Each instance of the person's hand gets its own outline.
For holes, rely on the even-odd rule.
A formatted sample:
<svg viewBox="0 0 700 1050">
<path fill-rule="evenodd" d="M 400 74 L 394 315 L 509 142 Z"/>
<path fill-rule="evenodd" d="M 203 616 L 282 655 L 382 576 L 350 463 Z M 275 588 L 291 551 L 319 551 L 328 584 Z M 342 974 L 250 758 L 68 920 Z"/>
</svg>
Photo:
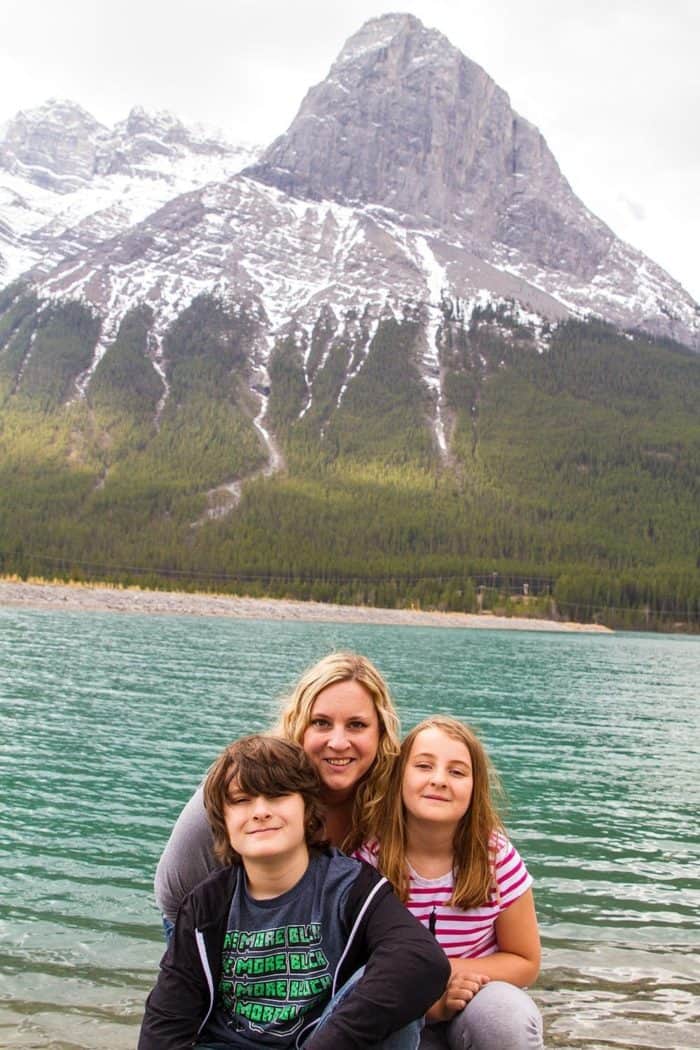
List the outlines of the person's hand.
<svg viewBox="0 0 700 1050">
<path fill-rule="evenodd" d="M 468 1004 L 482 987 L 489 982 L 489 977 L 475 972 L 453 972 L 449 980 L 443 996 L 431 1007 L 426 1016 L 428 1020 L 435 1022 L 440 1021 L 449 1021 Z"/>
</svg>

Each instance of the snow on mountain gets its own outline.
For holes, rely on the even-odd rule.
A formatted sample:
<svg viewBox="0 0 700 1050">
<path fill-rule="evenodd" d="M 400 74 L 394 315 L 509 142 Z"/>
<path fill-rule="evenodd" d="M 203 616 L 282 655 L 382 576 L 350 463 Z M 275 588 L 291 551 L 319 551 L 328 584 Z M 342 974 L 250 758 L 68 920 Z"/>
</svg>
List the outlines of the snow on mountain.
<svg viewBox="0 0 700 1050">
<path fill-rule="evenodd" d="M 575 312 L 594 312 L 621 326 L 640 327 L 700 347 L 700 315 L 697 305 L 681 286 L 659 267 L 622 241 L 575 196 L 537 127 L 512 110 L 507 94 L 475 63 L 462 54 L 439 32 L 425 28 L 413 15 L 395 14 L 368 21 L 345 45 L 326 79 L 309 91 L 288 131 L 274 142 L 246 174 L 308 200 L 331 199 L 344 204 L 368 203 L 389 208 L 408 225 L 419 225 L 548 294 Z"/>
<path fill-rule="evenodd" d="M 419 364 L 434 405 L 433 422 L 437 446 L 446 449 L 439 339 L 444 309 L 452 302 L 466 317 L 476 303 L 503 302 L 538 335 L 544 322 L 594 314 L 622 327 L 641 328 L 700 348 L 700 307 L 660 267 L 620 240 L 576 198 L 538 130 L 512 110 L 506 93 L 441 35 L 409 15 L 391 15 L 369 21 L 346 44 L 325 81 L 310 90 L 289 130 L 256 157 L 187 128 L 169 114 L 150 115 L 137 108 L 111 131 L 70 103 L 52 103 L 11 123 L 0 149 L 0 252 L 4 258 L 5 280 L 27 270 L 41 296 L 84 299 L 98 308 L 103 330 L 92 365 L 76 385 L 81 394 L 129 308 L 144 301 L 154 310 L 154 362 L 165 377 L 161 338 L 166 328 L 198 293 L 213 292 L 256 313 L 263 332 L 250 354 L 260 389 L 267 385 L 266 363 L 277 336 L 293 334 L 304 362 L 309 410 L 320 366 L 310 367 L 311 332 L 321 321 L 328 330 L 326 356 L 334 339 L 352 345 L 338 402 L 365 362 L 380 318 L 411 316 L 420 319 L 423 344 Z M 66 119 L 76 154 L 66 155 L 54 128 Z"/>
<path fill-rule="evenodd" d="M 295 330 L 308 353 L 313 326 L 325 312 L 331 332 L 329 344 L 352 334 L 358 354 L 348 364 L 347 385 L 360 371 L 380 317 L 403 317 L 408 304 L 414 304 L 422 317 L 424 349 L 419 366 L 434 401 L 434 424 L 437 443 L 445 451 L 440 370 L 437 347 L 438 328 L 443 318 L 442 300 L 456 289 L 472 302 L 523 297 L 524 282 L 490 266 L 458 245 L 446 245 L 434 232 L 408 227 L 385 209 L 348 207 L 331 201 L 302 201 L 253 179 L 241 176 L 177 198 L 135 227 L 60 264 L 40 282 L 42 296 L 84 299 L 96 305 L 103 319 L 102 335 L 90 372 L 94 370 L 128 308 L 142 300 L 155 310 L 154 337 L 159 348 L 166 328 L 198 293 L 210 291 L 261 314 L 269 336 L 254 347 L 252 364 L 265 383 L 269 353 L 277 335 Z M 570 312 L 553 298 L 527 287 L 528 301 L 539 314 L 558 320 Z M 315 377 L 322 371 L 321 365 L 308 379 L 308 408 L 312 402 Z M 366 321 L 362 332 L 352 319 L 358 315 Z"/>
<path fill-rule="evenodd" d="M 188 128 L 168 113 L 149 114 L 139 106 L 111 130 L 98 123 L 80 107 L 71 102 L 52 100 L 37 109 L 20 113 L 7 125 L 0 143 L 0 279 L 5 285 L 30 268 L 45 273 L 65 258 L 109 238 L 140 221 L 175 197 L 211 182 L 219 182 L 236 173 L 257 155 L 257 148 L 244 145 L 235 146 Z"/>
</svg>

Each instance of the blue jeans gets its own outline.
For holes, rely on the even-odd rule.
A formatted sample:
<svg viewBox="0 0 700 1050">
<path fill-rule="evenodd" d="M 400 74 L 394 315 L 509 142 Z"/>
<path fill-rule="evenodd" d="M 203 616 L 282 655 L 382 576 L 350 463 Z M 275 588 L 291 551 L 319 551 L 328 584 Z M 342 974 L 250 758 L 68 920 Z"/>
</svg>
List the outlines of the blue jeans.
<svg viewBox="0 0 700 1050">
<path fill-rule="evenodd" d="M 162 920 L 164 934 L 166 945 L 170 945 L 175 927 L 175 923 L 163 915 Z"/>
<path fill-rule="evenodd" d="M 422 1017 L 417 1020 L 394 1032 L 381 1042 L 364 1049 L 367 1050 L 418 1050 L 424 1022 Z M 335 994 L 327 1004 L 314 1030 L 314 1034 L 320 1030 L 336 1008 L 351 991 L 364 972 L 364 966 L 351 976 L 348 980 Z"/>
<path fill-rule="evenodd" d="M 393 1033 L 380 1043 L 363 1048 L 363 1050 L 418 1050 L 423 1026 L 423 1018 L 410 1023 L 403 1028 Z M 329 1001 L 321 1015 L 317 1024 L 309 1035 L 309 1038 L 321 1029 L 336 1008 L 351 991 L 364 972 L 363 966 L 341 987 Z M 195 1050 L 227 1050 L 227 1045 L 195 1043 Z"/>
</svg>

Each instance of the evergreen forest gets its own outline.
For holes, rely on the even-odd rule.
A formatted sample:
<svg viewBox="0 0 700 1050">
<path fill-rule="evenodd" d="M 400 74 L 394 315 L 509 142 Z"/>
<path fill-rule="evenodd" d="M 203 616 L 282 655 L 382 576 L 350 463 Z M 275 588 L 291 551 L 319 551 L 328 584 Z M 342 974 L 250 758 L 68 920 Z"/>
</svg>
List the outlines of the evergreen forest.
<svg viewBox="0 0 700 1050">
<path fill-rule="evenodd" d="M 322 309 L 306 346 L 293 329 L 278 339 L 269 359 L 269 390 L 251 363 L 263 323 L 254 310 L 205 295 L 195 299 L 166 330 L 154 368 L 154 317 L 148 305 L 135 304 L 92 372 L 101 318 L 82 303 L 41 301 L 17 284 L 0 292 L 0 573 L 378 605 L 559 617 L 633 628 L 697 630 L 700 625 L 700 356 L 680 345 L 593 321 L 572 321 L 537 332 L 506 305 L 478 308 L 467 316 L 446 302 L 438 337 L 447 453 L 441 452 L 434 434 L 435 400 L 418 369 L 427 329 L 419 306 L 407 306 L 401 318 L 386 316 L 373 329 L 362 315 L 340 319 Z M 281 453 L 282 468 L 271 472 L 259 415 L 265 402 L 263 424 Z"/>
</svg>

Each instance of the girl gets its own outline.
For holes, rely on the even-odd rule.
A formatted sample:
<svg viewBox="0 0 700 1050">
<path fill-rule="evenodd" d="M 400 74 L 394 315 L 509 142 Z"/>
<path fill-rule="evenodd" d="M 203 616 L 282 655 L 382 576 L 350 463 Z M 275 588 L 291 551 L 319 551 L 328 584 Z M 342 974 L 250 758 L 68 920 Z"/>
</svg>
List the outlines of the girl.
<svg viewBox="0 0 700 1050">
<path fill-rule="evenodd" d="M 366 657 L 348 652 L 335 652 L 323 658 L 303 674 L 285 706 L 276 733 L 301 745 L 319 774 L 322 785 L 321 797 L 326 809 L 325 836 L 332 844 L 351 852 L 360 845 L 375 820 L 375 809 L 386 790 L 392 765 L 399 751 L 399 724 L 387 685 L 379 672 Z M 158 865 L 155 878 L 155 898 L 163 916 L 166 935 L 170 936 L 179 905 L 190 890 L 219 867 L 200 787 L 184 808 L 174 827 Z"/>
<path fill-rule="evenodd" d="M 420 1050 L 466 1050 L 539 1050 L 543 1045 L 540 1013 L 522 988 L 536 979 L 540 963 L 540 943 L 530 877 L 520 857 L 507 838 L 491 798 L 489 762 L 482 744 L 471 730 L 454 718 L 436 715 L 420 723 L 407 735 L 394 768 L 384 805 L 375 825 L 376 838 L 355 853 L 378 868 L 391 882 L 411 913 L 430 929 L 449 958 L 452 973 L 444 994 L 429 1010 Z"/>
</svg>

